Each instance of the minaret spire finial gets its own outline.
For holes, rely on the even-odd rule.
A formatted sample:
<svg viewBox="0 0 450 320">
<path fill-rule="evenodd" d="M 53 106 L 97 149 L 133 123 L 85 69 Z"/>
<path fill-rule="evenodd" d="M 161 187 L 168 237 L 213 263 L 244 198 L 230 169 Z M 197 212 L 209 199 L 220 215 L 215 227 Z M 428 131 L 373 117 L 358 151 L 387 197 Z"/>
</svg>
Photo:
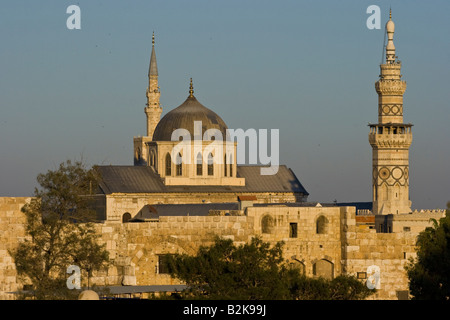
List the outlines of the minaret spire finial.
<svg viewBox="0 0 450 320">
<path fill-rule="evenodd" d="M 393 40 L 395 28 L 395 24 L 392 20 L 392 11 L 390 8 L 390 16 L 389 20 L 386 24 L 386 31 L 388 39 L 388 41 L 386 47 L 386 63 L 390 64 L 395 63 L 396 58 L 395 53 L 395 48 Z"/>
<path fill-rule="evenodd" d="M 154 32 L 153 30 L 152 39 L 152 44 L 154 47 L 155 41 L 155 37 Z"/>
<path fill-rule="evenodd" d="M 190 93 L 189 97 L 191 97 L 191 98 L 195 96 L 193 94 L 194 92 L 192 78 L 190 78 L 190 86 L 189 95 Z"/>
</svg>

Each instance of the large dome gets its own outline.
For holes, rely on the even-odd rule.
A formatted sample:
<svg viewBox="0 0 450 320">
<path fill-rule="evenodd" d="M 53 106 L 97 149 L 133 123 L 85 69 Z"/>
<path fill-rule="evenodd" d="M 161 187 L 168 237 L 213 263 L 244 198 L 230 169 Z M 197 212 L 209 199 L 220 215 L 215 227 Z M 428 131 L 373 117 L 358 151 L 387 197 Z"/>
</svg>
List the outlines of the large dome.
<svg viewBox="0 0 450 320">
<path fill-rule="evenodd" d="M 182 128 L 188 130 L 191 136 L 191 139 L 194 140 L 194 121 L 202 121 L 202 138 L 206 130 L 211 129 L 218 129 L 222 134 L 222 139 L 226 140 L 227 135 L 226 134 L 227 127 L 224 121 L 214 112 L 204 106 L 191 94 L 180 106 L 167 113 L 159 122 L 155 129 L 153 136 L 153 141 L 172 141 L 171 137 L 174 130 Z"/>
</svg>

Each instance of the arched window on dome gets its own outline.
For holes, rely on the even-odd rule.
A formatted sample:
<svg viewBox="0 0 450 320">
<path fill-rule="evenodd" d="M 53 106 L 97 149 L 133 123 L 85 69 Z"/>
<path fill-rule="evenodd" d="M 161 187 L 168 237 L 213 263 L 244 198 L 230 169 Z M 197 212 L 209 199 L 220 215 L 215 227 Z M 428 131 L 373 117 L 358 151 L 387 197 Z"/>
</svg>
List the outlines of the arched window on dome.
<svg viewBox="0 0 450 320">
<path fill-rule="evenodd" d="M 202 154 L 200 151 L 197 155 L 196 160 L 196 172 L 198 176 L 204 175 L 203 174 L 203 168 L 202 161 L 203 163 Z"/>
<path fill-rule="evenodd" d="M 209 176 L 213 176 L 214 174 L 214 158 L 211 152 L 208 156 L 208 174 Z"/>
<path fill-rule="evenodd" d="M 230 159 L 229 164 L 229 170 L 230 168 L 229 172 L 230 170 L 229 175 L 231 177 L 233 177 L 233 155 L 229 155 Z"/>
<path fill-rule="evenodd" d="M 171 176 L 172 172 L 172 162 L 171 158 L 170 153 L 167 153 L 165 159 L 165 175 L 167 176 Z"/>
<path fill-rule="evenodd" d="M 178 154 L 176 158 L 176 174 L 177 176 L 181 176 L 182 174 L 182 157 L 181 153 L 178 153 Z"/>
<path fill-rule="evenodd" d="M 224 175 L 226 178 L 227 174 L 227 158 L 225 154 L 224 159 Z"/>
</svg>

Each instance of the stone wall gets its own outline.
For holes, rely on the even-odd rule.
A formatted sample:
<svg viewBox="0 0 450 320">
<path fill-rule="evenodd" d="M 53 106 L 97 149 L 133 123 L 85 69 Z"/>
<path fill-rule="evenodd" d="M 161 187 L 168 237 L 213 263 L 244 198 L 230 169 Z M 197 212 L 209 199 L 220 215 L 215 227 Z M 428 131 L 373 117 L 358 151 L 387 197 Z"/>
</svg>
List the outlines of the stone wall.
<svg viewBox="0 0 450 320">
<path fill-rule="evenodd" d="M 97 226 L 110 253 L 110 257 L 114 262 L 114 267 L 110 267 L 106 273 L 100 273 L 92 280 L 101 285 L 125 284 L 138 285 L 177 284 L 178 282 L 167 275 L 159 273 L 159 256 L 164 254 L 183 253 L 194 254 L 201 245 L 208 245 L 212 244 L 216 236 L 232 239 L 237 245 L 250 241 L 255 235 L 261 236 L 264 241 L 274 243 L 282 240 L 285 244 L 284 256 L 288 262 L 295 263 L 300 263 L 308 276 L 314 276 L 314 265 L 319 261 L 326 261 L 332 268 L 333 275 L 341 274 L 341 245 L 340 218 L 341 212 L 350 210 L 354 213 L 354 208 L 346 207 L 313 208 L 307 207 L 296 208 L 288 207 L 248 207 L 245 215 L 239 216 L 225 216 L 221 215 L 207 216 L 163 216 L 154 222 L 126 223 L 108 222 Z M 316 234 L 316 220 L 321 216 L 326 218 L 327 225 L 325 234 Z M 270 224 L 268 229 L 264 231 L 262 223 L 269 216 Z M 296 224 L 297 234 L 292 234 L 292 224 Z"/>
<path fill-rule="evenodd" d="M 17 291 L 18 287 L 17 274 L 14 263 L 8 251 L 15 248 L 20 240 L 25 238 L 25 217 L 20 211 L 23 206 L 31 200 L 31 198 L 23 197 L 0 197 L 0 300 L 5 300 L 14 299 L 14 295 L 7 292 Z"/>
<path fill-rule="evenodd" d="M 418 233 L 416 229 L 410 232 L 380 233 L 367 227 L 366 221 L 357 221 L 354 207 L 315 207 L 274 205 L 263 207 L 249 207 L 230 216 L 224 215 L 196 216 L 162 216 L 152 222 L 126 223 L 107 221 L 95 225 L 109 252 L 112 263 L 107 269 L 97 272 L 90 281 L 99 285 L 147 285 L 180 284 L 177 280 L 162 272 L 161 257 L 167 254 L 182 253 L 195 254 L 200 246 L 212 244 L 216 236 L 232 239 L 237 244 L 242 244 L 248 241 L 254 236 L 261 236 L 263 240 L 273 243 L 280 241 L 284 241 L 284 256 L 287 262 L 299 265 L 307 276 L 336 276 L 343 273 L 358 276 L 364 282 L 373 278 L 373 266 L 378 267 L 380 280 L 378 294 L 371 299 L 398 299 L 398 292 L 408 290 L 408 281 L 404 268 L 409 258 L 415 256 L 415 243 Z M 16 277 L 15 265 L 7 252 L 12 249 L 25 237 L 25 218 L 19 209 L 32 198 L 0 198 L 0 299 L 11 299 L 15 296 L 7 293 L 22 288 Z M 420 217 L 411 217 L 398 220 L 413 219 L 418 226 Z M 423 228 L 429 223 L 426 215 L 422 219 Z"/>
<path fill-rule="evenodd" d="M 254 202 L 263 203 L 273 203 L 294 202 L 303 200 L 299 194 L 291 193 L 251 193 L 239 194 L 232 192 L 227 193 L 186 193 L 136 194 L 113 194 L 105 196 L 105 215 L 108 221 L 121 221 L 123 214 L 130 213 L 133 218 L 143 207 L 149 204 L 179 204 L 212 203 L 217 203 L 238 202 L 238 196 L 254 196 L 260 199 Z"/>
<path fill-rule="evenodd" d="M 221 236 L 240 243 L 247 241 L 251 235 L 252 221 L 244 216 L 167 216 L 160 218 L 158 222 L 127 223 L 106 223 L 98 226 L 102 239 L 110 253 L 110 258 L 114 263 L 114 267 L 109 268 L 107 274 L 100 274 L 92 280 L 99 284 L 104 285 L 124 284 L 129 285 L 152 285 L 177 284 L 178 282 L 167 275 L 159 273 L 159 255 L 182 253 L 195 254 L 200 245 L 209 245 L 213 243 L 215 236 Z"/>
<path fill-rule="evenodd" d="M 343 255 L 343 268 L 345 273 L 356 276 L 359 272 L 363 281 L 374 280 L 375 275 L 371 272 L 378 267 L 379 275 L 379 283 L 377 294 L 371 297 L 371 299 L 397 299 L 399 292 L 408 290 L 408 280 L 406 275 L 405 266 L 410 257 L 416 257 L 415 244 L 418 233 L 376 233 L 376 229 L 369 229 L 362 225 L 357 225 L 353 216 L 347 216 L 343 221 L 342 228 L 346 231 L 342 233 Z"/>
</svg>

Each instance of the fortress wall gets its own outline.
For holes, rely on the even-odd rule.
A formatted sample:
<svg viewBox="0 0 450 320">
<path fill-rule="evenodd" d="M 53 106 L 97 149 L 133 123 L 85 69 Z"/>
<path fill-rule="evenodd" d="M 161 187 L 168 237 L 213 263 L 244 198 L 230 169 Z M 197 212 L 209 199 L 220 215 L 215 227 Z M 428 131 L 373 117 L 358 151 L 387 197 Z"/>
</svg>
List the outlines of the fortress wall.
<svg viewBox="0 0 450 320">
<path fill-rule="evenodd" d="M 408 290 L 408 280 L 405 269 L 405 266 L 410 258 L 416 256 L 415 245 L 418 232 L 376 233 L 374 229 L 369 229 L 364 226 L 357 225 L 351 217 L 342 227 L 348 231 L 343 234 L 343 252 L 343 261 L 345 272 L 351 275 L 358 276 L 358 272 L 363 278 L 365 272 L 365 277 L 362 281 L 373 280 L 376 275 L 372 272 L 378 268 L 380 281 L 377 294 L 371 297 L 371 299 L 398 299 L 398 291 L 403 291 Z M 376 266 L 374 269 L 370 266 Z"/>
<path fill-rule="evenodd" d="M 253 236 L 261 236 L 263 241 L 274 243 L 282 240 L 285 244 L 283 254 L 289 262 L 301 262 L 308 276 L 313 276 L 313 265 L 320 260 L 326 260 L 333 264 L 334 276 L 341 273 L 340 213 L 342 209 L 337 207 L 329 208 L 249 207 L 246 216 L 161 216 L 157 222 L 126 223 L 108 222 L 98 226 L 99 230 L 102 234 L 102 240 L 106 245 L 115 264 L 107 273 L 100 273 L 93 280 L 100 285 L 127 284 L 138 285 L 177 284 L 178 282 L 167 275 L 159 273 L 159 255 L 174 253 L 180 253 L 195 254 L 200 246 L 212 244 L 216 236 L 232 239 L 237 245 L 250 241 Z M 325 216 L 328 220 L 327 234 L 316 234 L 315 222 L 319 216 Z M 272 224 L 268 230 L 262 231 L 262 220 L 263 216 L 270 216 Z M 297 224 L 297 237 L 292 237 L 290 229 L 292 223 Z"/>
<path fill-rule="evenodd" d="M 102 285 L 145 285 L 178 284 L 177 280 L 159 272 L 160 264 L 160 255 L 175 253 L 195 254 L 200 246 L 212 244 L 216 235 L 231 239 L 237 244 L 245 243 L 256 235 L 269 242 L 274 243 L 280 240 L 284 242 L 284 255 L 287 262 L 301 264 L 307 276 L 314 276 L 314 265 L 319 261 L 325 261 L 333 266 L 333 277 L 343 273 L 354 275 L 365 272 L 367 278 L 371 276 L 367 268 L 374 265 L 380 268 L 380 288 L 375 299 L 397 299 L 397 291 L 408 290 L 408 282 L 404 268 L 409 258 L 415 256 L 415 242 L 418 232 L 378 233 L 356 222 L 354 207 L 295 207 L 275 206 L 273 207 L 248 207 L 244 216 L 163 216 L 156 222 L 127 223 L 109 222 L 100 223 L 95 226 L 101 235 L 101 242 L 105 243 L 113 264 L 106 269 L 96 273 L 90 282 Z M 13 295 L 6 293 L 22 288 L 17 278 L 14 263 L 8 253 L 8 249 L 13 249 L 25 236 L 25 217 L 19 209 L 32 198 L 0 198 L 0 299 L 14 299 Z M 317 234 L 317 220 L 321 215 L 327 219 L 326 234 Z M 271 217 L 268 228 L 263 229 L 263 219 L 266 215 Z M 297 233 L 295 238 L 292 234 L 292 225 L 296 225 Z"/>
<path fill-rule="evenodd" d="M 243 216 L 166 216 L 160 218 L 159 222 L 123 223 L 106 223 L 97 227 L 102 234 L 102 239 L 110 253 L 110 258 L 115 262 L 115 267 L 110 268 L 106 276 L 102 274 L 93 280 L 102 285 L 125 284 L 141 285 L 174 284 L 179 283 L 167 275 L 159 273 L 159 255 L 179 253 L 195 254 L 201 245 L 211 245 L 216 235 L 231 239 L 237 243 L 244 243 L 251 237 L 252 221 Z"/>
</svg>

